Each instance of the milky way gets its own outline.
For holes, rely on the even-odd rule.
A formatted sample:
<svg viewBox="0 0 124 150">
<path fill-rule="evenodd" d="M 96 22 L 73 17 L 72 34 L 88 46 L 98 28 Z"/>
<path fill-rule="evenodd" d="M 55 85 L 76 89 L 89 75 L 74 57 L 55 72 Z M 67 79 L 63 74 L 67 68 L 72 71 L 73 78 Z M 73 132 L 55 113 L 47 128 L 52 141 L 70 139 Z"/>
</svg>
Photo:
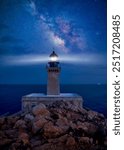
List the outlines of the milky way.
<svg viewBox="0 0 124 150">
<path fill-rule="evenodd" d="M 1 73 L 2 78 L 0 82 L 19 82 L 14 80 L 14 76 L 17 76 L 18 72 L 17 66 L 22 64 L 21 70 L 26 72 L 27 70 L 25 67 L 30 68 L 30 71 L 26 75 L 32 74 L 30 77 L 30 81 L 34 83 L 36 81 L 32 81 L 33 77 L 34 68 L 27 65 L 36 65 L 39 64 L 46 63 L 49 55 L 53 49 L 55 50 L 60 57 L 60 60 L 66 64 L 65 72 L 70 73 L 71 71 L 71 67 L 70 64 L 77 65 L 72 71 L 76 72 L 76 68 L 78 68 L 77 77 L 79 76 L 79 82 L 84 83 L 82 82 L 86 81 L 95 83 L 100 82 L 106 83 L 106 36 L 107 32 L 106 21 L 107 16 L 106 5 L 106 0 L 41 0 L 0 0 L 0 53 L 1 61 L 0 59 Z M 20 82 L 27 82 L 20 74 Z M 11 79 L 5 74 L 9 71 L 12 75 Z M 92 74 L 93 78 L 88 77 L 85 73 Z M 82 74 L 87 77 L 85 80 L 81 78 Z M 70 79 L 70 82 L 77 82 L 74 80 Z M 64 74 L 61 80 L 65 79 Z M 23 69 L 23 65 L 26 65 Z M 40 81 L 38 79 L 36 82 Z M 14 75 L 13 70 L 15 73 Z"/>
<path fill-rule="evenodd" d="M 42 35 L 42 31 L 46 31 L 43 34 L 50 43 L 51 41 L 51 45 L 56 49 L 63 52 L 67 53 L 71 51 L 73 51 L 73 47 L 78 50 L 81 51 L 85 48 L 85 39 L 83 34 L 83 30 L 75 27 L 75 23 L 72 23 L 77 21 L 73 19 L 73 18 L 69 20 L 67 16 L 66 18 L 66 13 L 63 12 L 64 10 L 62 12 L 63 14 L 61 17 L 61 13 L 56 13 L 56 15 L 51 17 L 50 13 L 51 12 L 47 11 L 40 13 L 39 9 L 38 8 L 43 6 L 44 2 L 40 3 L 40 7 L 39 5 L 37 6 L 35 2 L 36 1 L 31 0 L 30 2 L 29 0 L 29 10 L 31 14 L 35 17 L 36 17 L 39 22 L 39 25 L 41 29 L 41 33 Z M 53 4 L 55 3 L 53 0 Z M 69 17 L 71 18 L 71 16 Z"/>
</svg>

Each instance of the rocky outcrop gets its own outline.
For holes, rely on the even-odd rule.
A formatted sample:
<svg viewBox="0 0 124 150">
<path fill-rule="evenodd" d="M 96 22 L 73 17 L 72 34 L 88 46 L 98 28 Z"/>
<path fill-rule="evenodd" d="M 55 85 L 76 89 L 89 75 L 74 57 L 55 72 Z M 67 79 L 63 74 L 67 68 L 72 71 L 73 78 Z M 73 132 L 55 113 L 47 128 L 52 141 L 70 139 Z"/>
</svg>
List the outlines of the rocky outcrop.
<svg viewBox="0 0 124 150">
<path fill-rule="evenodd" d="M 35 150 L 97 150 L 101 149 L 102 150 L 106 150 L 107 144 L 106 146 L 107 141 L 106 130 L 107 130 L 106 123 L 106 118 L 101 114 L 97 112 L 91 110 L 87 110 L 83 108 L 79 108 L 73 104 L 69 104 L 69 102 L 62 101 L 56 102 L 51 105 L 47 106 L 43 104 L 33 107 L 32 112 L 24 113 L 20 114 L 20 115 L 4 117 L 0 118 L 0 149 L 3 150 L 9 149 L 12 150 L 20 149 Z"/>
</svg>

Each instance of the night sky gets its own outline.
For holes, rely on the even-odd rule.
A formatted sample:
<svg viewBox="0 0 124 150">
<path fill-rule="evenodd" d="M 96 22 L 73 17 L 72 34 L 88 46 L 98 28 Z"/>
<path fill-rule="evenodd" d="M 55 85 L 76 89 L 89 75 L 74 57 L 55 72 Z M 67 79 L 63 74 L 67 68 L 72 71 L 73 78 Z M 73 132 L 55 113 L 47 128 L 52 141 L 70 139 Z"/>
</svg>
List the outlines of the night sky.
<svg viewBox="0 0 124 150">
<path fill-rule="evenodd" d="M 107 37 L 107 4 L 106 0 L 0 0 L 0 84 L 45 84 L 47 80 L 46 64 L 48 60 L 47 56 L 48 57 L 52 51 L 54 49 L 59 56 L 61 64 L 61 84 L 102 84 L 106 83 L 106 69 Z"/>
</svg>

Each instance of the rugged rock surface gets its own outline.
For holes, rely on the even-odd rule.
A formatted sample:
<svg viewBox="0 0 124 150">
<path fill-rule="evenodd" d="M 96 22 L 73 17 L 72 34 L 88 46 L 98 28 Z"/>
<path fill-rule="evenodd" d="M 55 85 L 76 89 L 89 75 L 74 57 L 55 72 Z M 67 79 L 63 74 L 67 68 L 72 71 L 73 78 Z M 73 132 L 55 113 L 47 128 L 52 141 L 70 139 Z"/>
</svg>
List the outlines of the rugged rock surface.
<svg viewBox="0 0 124 150">
<path fill-rule="evenodd" d="M 32 111 L 33 112 L 23 113 L 20 115 L 4 117 L 0 118 L 0 150 L 55 150 L 104 150 L 108 149 L 106 143 L 107 143 L 106 122 L 106 118 L 100 113 L 89 110 L 79 108 L 68 103 L 70 102 L 60 101 L 60 102 L 56 102 L 51 105 L 47 106 L 41 104 L 33 108 Z"/>
</svg>

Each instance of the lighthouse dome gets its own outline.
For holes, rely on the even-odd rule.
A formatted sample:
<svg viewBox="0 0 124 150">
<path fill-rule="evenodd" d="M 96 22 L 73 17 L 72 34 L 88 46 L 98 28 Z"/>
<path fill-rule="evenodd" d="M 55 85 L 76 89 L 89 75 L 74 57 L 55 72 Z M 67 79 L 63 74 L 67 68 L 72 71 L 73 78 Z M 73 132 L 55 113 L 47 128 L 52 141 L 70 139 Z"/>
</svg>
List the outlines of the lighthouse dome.
<svg viewBox="0 0 124 150">
<path fill-rule="evenodd" d="M 58 56 L 55 52 L 54 50 L 50 55 L 49 58 L 50 56 L 50 61 L 54 62 L 58 61 Z"/>
</svg>

